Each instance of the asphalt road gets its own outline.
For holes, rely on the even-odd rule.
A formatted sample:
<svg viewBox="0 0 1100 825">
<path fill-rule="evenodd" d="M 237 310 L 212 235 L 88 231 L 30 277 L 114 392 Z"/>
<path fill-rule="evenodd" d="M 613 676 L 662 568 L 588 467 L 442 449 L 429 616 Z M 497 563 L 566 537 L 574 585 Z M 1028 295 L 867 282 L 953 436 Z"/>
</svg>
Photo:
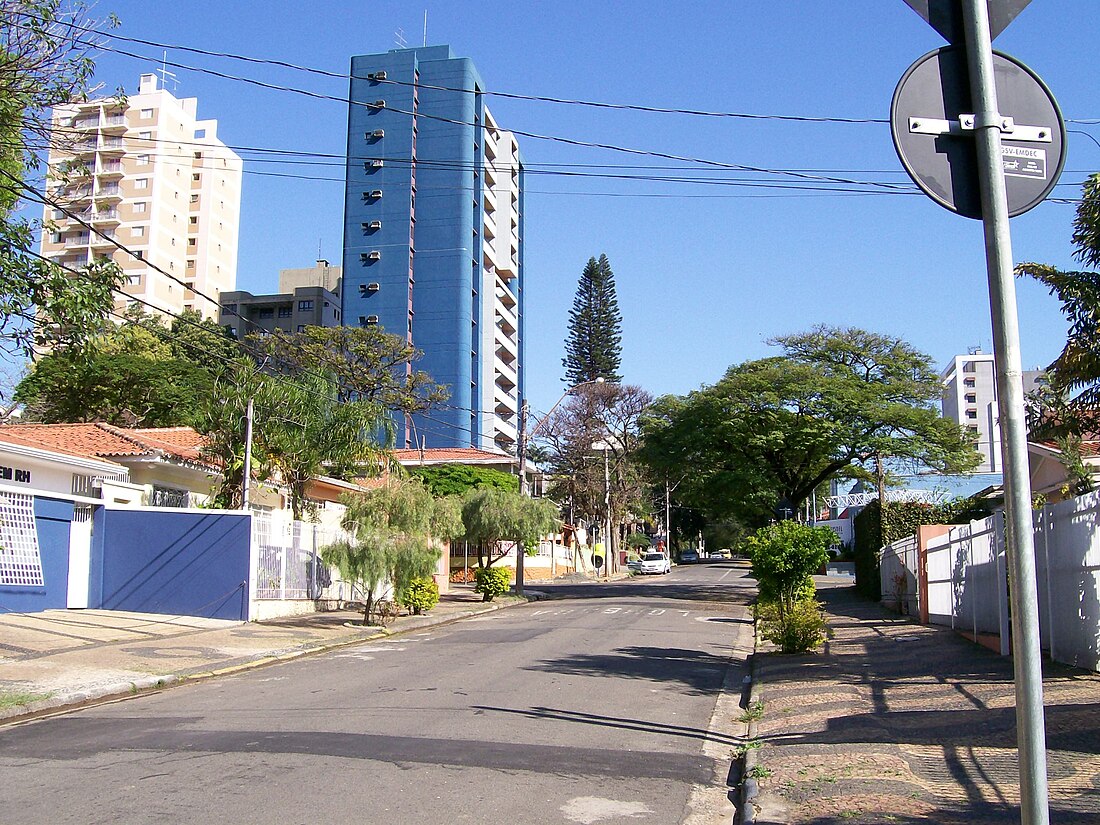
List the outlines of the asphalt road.
<svg viewBox="0 0 1100 825">
<path fill-rule="evenodd" d="M 554 598 L 433 629 L 25 724 L 0 730 L 0 823 L 290 823 L 375 823 L 417 825 L 432 823 L 652 823 L 709 822 L 700 800 L 716 791 L 724 797 L 734 739 L 729 732 L 751 634 L 745 606 L 753 591 L 743 569 L 727 562 L 676 568 L 672 574 L 610 584 L 548 587 Z"/>
</svg>

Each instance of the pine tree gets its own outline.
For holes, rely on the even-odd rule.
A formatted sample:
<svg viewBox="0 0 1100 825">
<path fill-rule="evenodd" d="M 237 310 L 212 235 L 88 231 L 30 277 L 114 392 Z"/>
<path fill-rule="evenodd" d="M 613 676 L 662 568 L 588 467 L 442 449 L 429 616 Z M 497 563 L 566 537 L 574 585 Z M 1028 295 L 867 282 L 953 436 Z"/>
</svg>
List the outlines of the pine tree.
<svg viewBox="0 0 1100 825">
<path fill-rule="evenodd" d="M 618 307 L 613 273 L 606 255 L 601 254 L 598 261 L 591 257 L 581 275 L 569 318 L 568 333 L 565 345 L 566 357 L 561 361 L 566 372 L 563 380 L 571 386 L 601 378 L 610 383 L 617 383 L 622 380 L 618 372 L 621 364 L 621 315 Z"/>
</svg>

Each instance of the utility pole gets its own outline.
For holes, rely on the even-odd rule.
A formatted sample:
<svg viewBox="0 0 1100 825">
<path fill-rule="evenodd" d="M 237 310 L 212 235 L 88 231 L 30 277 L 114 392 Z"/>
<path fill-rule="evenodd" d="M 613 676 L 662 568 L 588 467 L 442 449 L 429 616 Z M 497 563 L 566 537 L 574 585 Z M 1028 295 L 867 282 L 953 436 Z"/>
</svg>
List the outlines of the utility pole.
<svg viewBox="0 0 1100 825">
<path fill-rule="evenodd" d="M 519 430 L 517 443 L 519 474 L 519 481 L 520 495 L 524 497 L 528 496 L 527 472 L 526 459 L 527 443 L 526 435 L 527 431 L 528 403 L 525 398 L 520 406 L 519 415 Z M 524 566 L 525 548 L 523 542 L 519 541 L 517 545 L 515 591 L 517 595 L 523 595 L 524 589 Z"/>
<path fill-rule="evenodd" d="M 249 511 L 251 464 L 252 440 L 254 401 L 250 396 L 247 403 L 246 416 L 246 426 L 245 449 L 243 468 L 242 493 L 242 501 L 241 510 Z"/>
<path fill-rule="evenodd" d="M 608 456 L 610 444 L 605 442 L 603 451 L 604 459 L 605 491 L 605 562 L 606 578 L 610 580 L 611 572 L 612 547 L 611 506 L 609 460 Z"/>
</svg>

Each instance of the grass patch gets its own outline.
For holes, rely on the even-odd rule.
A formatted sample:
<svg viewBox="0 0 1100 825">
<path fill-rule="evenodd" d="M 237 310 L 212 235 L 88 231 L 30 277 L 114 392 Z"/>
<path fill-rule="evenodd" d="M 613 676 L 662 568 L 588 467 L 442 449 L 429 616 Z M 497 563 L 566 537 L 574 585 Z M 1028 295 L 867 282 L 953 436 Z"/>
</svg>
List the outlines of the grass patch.
<svg viewBox="0 0 1100 825">
<path fill-rule="evenodd" d="M 8 691 L 0 690 L 0 710 L 9 709 L 28 705 L 34 702 L 47 699 L 54 695 L 53 692 L 40 693 L 19 691 Z"/>
<path fill-rule="evenodd" d="M 747 773 L 748 776 L 756 779 L 764 779 L 770 777 L 774 771 L 761 764 L 756 764 Z"/>
<path fill-rule="evenodd" d="M 758 700 L 749 705 L 738 718 L 737 721 L 744 723 L 748 723 L 760 720 L 764 714 L 764 701 Z"/>
</svg>

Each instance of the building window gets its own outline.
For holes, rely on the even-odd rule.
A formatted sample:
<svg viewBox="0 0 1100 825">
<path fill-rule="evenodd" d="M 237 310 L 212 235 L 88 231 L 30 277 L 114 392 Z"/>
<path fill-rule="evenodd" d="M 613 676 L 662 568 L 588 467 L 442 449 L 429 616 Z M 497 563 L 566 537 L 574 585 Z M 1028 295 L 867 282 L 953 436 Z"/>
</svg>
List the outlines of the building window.
<svg viewBox="0 0 1100 825">
<path fill-rule="evenodd" d="M 189 223 L 192 225 L 197 225 L 198 223 L 198 217 L 196 216 L 191 216 L 189 219 Z"/>
<path fill-rule="evenodd" d="M 186 268 L 189 269 L 194 269 L 195 267 L 195 260 L 193 259 L 188 259 L 186 262 Z"/>
<path fill-rule="evenodd" d="M 134 188 L 138 190 L 143 190 L 148 188 L 149 184 L 149 178 L 137 178 L 134 182 Z"/>
<path fill-rule="evenodd" d="M 287 318 L 292 317 L 293 313 L 292 306 L 280 306 L 278 310 L 278 317 L 283 318 Z"/>
<path fill-rule="evenodd" d="M 145 154 L 137 156 L 135 165 L 140 166 L 145 166 L 149 165 L 150 161 L 149 155 Z"/>
<path fill-rule="evenodd" d="M 300 333 L 304 333 L 306 329 L 306 325 L 302 324 L 301 324 L 297 326 L 297 332 Z"/>
<path fill-rule="evenodd" d="M 152 141 L 152 131 L 142 131 L 138 133 L 139 140 L 144 141 Z"/>
<path fill-rule="evenodd" d="M 132 205 L 132 212 L 135 214 L 144 214 L 147 210 L 148 203 L 144 202 L 137 202 Z"/>
<path fill-rule="evenodd" d="M 190 503 L 190 494 L 188 490 L 183 489 L 154 485 L 150 502 L 151 506 L 183 508 L 189 507 Z"/>
<path fill-rule="evenodd" d="M 314 304 L 313 300 L 302 300 L 298 302 L 298 309 L 300 312 L 309 311 L 313 310 Z"/>
<path fill-rule="evenodd" d="M 973 388 L 976 384 L 976 378 L 969 377 L 964 379 L 964 386 L 968 388 Z"/>
<path fill-rule="evenodd" d="M 201 177 L 200 173 L 193 173 L 192 176 L 192 181 L 193 181 L 197 182 L 201 180 Z"/>
<path fill-rule="evenodd" d="M 263 319 L 270 319 L 274 317 L 274 312 L 273 308 L 260 308 L 257 314 L 258 318 Z"/>
<path fill-rule="evenodd" d="M 141 238 L 145 236 L 145 226 L 135 226 L 131 228 L 131 233 L 134 238 Z"/>
<path fill-rule="evenodd" d="M 976 403 L 976 393 L 967 393 L 964 399 L 966 403 L 972 403 L 970 404 Z"/>
<path fill-rule="evenodd" d="M 197 239 L 193 238 L 188 238 L 188 247 L 196 247 L 197 243 Z"/>
<path fill-rule="evenodd" d="M 199 201 L 199 195 L 197 194 L 192 194 L 190 197 L 190 203 L 198 203 Z"/>
<path fill-rule="evenodd" d="M 969 408 L 966 412 L 967 419 L 976 420 L 977 418 L 977 411 Z"/>
<path fill-rule="evenodd" d="M 153 117 L 153 109 L 149 108 L 140 110 L 140 117 L 143 119 L 149 119 Z"/>
</svg>

